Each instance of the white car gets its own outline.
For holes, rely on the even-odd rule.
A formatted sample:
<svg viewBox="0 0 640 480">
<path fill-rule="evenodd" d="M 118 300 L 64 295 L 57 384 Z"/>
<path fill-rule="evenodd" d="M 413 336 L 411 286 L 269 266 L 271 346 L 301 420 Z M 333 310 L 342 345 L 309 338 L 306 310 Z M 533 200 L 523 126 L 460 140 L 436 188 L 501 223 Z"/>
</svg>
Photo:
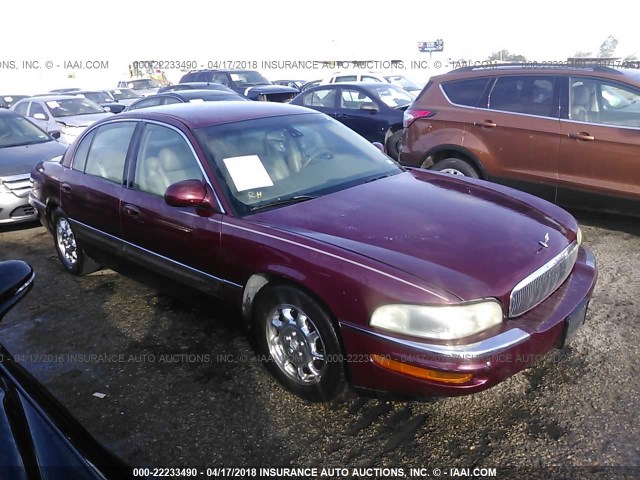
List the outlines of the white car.
<svg viewBox="0 0 640 480">
<path fill-rule="evenodd" d="M 51 94 L 53 95 L 40 96 L 23 99 L 13 105 L 10 109 L 27 117 L 47 133 L 60 132 L 60 142 L 68 145 L 89 126 L 97 121 L 114 114 L 104 110 L 101 106 L 87 98 L 69 95 Z"/>
</svg>

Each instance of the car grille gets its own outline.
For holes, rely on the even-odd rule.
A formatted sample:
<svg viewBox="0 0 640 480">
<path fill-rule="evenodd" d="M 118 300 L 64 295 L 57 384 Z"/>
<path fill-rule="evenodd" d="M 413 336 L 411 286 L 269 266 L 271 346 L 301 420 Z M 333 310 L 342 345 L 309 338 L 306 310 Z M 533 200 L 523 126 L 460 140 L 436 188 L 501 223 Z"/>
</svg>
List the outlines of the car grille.
<svg viewBox="0 0 640 480">
<path fill-rule="evenodd" d="M 516 317 L 528 311 L 536 306 L 544 300 L 560 286 L 568 277 L 576 261 L 579 249 L 577 242 L 573 242 L 559 254 L 542 267 L 537 270 L 516 285 L 512 291 L 510 296 L 509 317 Z"/>
<path fill-rule="evenodd" d="M 11 213 L 10 215 L 11 219 L 16 218 L 35 216 L 36 212 L 35 208 L 30 205 L 26 205 L 15 208 Z"/>
<path fill-rule="evenodd" d="M 0 182 L 14 194 L 19 197 L 27 197 L 31 189 L 30 173 L 4 177 L 0 177 Z"/>
</svg>

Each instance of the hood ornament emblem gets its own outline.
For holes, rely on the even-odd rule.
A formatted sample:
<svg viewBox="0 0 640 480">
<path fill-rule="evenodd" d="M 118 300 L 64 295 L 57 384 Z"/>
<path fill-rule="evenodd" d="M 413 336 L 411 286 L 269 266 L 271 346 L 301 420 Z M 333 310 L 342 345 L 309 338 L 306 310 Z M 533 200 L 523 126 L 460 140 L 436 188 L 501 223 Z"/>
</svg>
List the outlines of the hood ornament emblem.
<svg viewBox="0 0 640 480">
<path fill-rule="evenodd" d="M 537 242 L 542 246 L 542 247 L 547 248 L 549 247 L 548 243 L 549 239 L 549 232 L 545 233 L 544 240 L 541 240 Z"/>
</svg>

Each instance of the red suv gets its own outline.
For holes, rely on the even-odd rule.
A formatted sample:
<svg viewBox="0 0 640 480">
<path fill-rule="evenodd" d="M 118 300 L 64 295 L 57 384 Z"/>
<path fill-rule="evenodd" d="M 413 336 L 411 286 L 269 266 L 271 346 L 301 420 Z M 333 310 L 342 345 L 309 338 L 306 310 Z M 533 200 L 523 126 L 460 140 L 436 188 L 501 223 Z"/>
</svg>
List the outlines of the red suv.
<svg viewBox="0 0 640 480">
<path fill-rule="evenodd" d="M 566 206 L 612 211 L 640 216 L 640 69 L 616 69 L 604 66 L 582 67 L 510 64 L 487 67 L 466 67 L 432 78 L 404 116 L 404 133 L 399 160 L 406 165 L 434 169 L 447 173 L 485 179 L 513 186 Z"/>
</svg>

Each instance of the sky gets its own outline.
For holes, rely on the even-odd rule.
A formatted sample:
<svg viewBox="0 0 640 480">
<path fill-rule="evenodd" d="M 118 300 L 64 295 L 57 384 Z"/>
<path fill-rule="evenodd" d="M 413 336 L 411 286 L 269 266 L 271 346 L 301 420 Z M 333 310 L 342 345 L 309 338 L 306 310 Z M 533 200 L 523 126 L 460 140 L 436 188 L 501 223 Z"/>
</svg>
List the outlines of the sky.
<svg viewBox="0 0 640 480">
<path fill-rule="evenodd" d="M 257 61 L 259 69 L 272 80 L 294 76 L 309 80 L 326 76 L 327 71 L 309 70 L 282 72 L 260 68 L 266 60 L 318 60 L 349 59 L 379 60 L 402 59 L 409 69 L 411 61 L 422 61 L 420 67 L 409 73 L 422 82 L 435 73 L 433 63 L 437 60 L 446 66 L 448 59 L 484 60 L 493 52 L 505 49 L 538 61 L 564 60 L 578 51 L 597 51 L 606 36 L 613 35 L 620 41 L 615 56 L 640 55 L 640 2 L 614 0 L 607 2 L 586 0 L 579 3 L 542 0 L 524 3 L 500 0 L 485 2 L 462 0 L 455 2 L 429 2 L 425 0 L 369 1 L 324 0 L 313 2 L 283 0 L 228 2 L 184 0 L 167 9 L 159 1 L 61 0 L 53 10 L 50 0 L 21 0 L 3 5 L 4 22 L 0 32 L 0 91 L 9 88 L 38 89 L 83 81 L 88 88 L 111 85 L 127 73 L 127 65 L 134 60 L 196 61 L 199 66 L 212 61 Z M 75 70 L 76 79 L 67 78 L 71 70 L 64 68 L 63 61 L 108 60 L 109 68 L 103 71 Z M 417 42 L 444 39 L 444 52 L 430 55 L 418 51 Z M 39 70 L 25 70 L 20 67 L 24 61 L 39 61 Z M 50 71 L 42 66 L 49 59 L 54 65 Z M 9 60 L 16 62 L 16 68 L 10 68 Z"/>
</svg>

